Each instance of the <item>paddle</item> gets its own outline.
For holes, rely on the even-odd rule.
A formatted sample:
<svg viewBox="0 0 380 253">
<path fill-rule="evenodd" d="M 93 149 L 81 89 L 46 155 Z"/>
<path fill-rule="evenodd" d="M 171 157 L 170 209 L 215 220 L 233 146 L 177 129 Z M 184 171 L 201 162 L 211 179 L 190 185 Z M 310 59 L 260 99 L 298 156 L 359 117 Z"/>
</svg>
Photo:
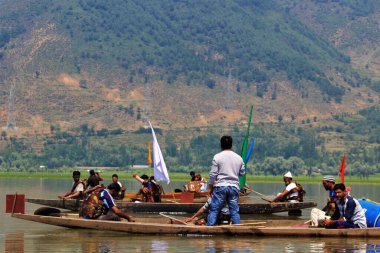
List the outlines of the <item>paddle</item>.
<svg viewBox="0 0 380 253">
<path fill-rule="evenodd" d="M 250 189 L 251 191 L 252 192 L 257 194 L 262 197 L 260 198 L 263 199 L 263 200 L 268 202 L 272 202 L 272 200 L 268 198 L 268 197 L 263 194 L 253 190 L 254 189 Z"/>
<path fill-rule="evenodd" d="M 183 221 L 168 215 L 164 214 L 161 212 L 159 214 L 164 217 L 168 218 L 173 221 L 175 221 L 183 225 L 188 225 L 187 223 Z"/>
</svg>

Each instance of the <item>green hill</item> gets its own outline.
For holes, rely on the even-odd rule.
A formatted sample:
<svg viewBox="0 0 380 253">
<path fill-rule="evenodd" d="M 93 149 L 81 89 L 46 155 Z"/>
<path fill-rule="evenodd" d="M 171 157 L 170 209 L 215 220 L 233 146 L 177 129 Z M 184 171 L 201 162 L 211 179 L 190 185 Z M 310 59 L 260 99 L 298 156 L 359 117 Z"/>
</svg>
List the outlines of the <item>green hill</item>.
<svg viewBox="0 0 380 253">
<path fill-rule="evenodd" d="M 51 124 L 57 124 L 65 128 L 87 123 L 97 128 L 119 126 L 136 129 L 142 124 L 137 115 L 154 119 L 165 128 L 187 125 L 205 125 L 225 118 L 232 123 L 242 119 L 241 111 L 253 102 L 257 110 L 257 121 L 276 121 L 279 116 L 289 121 L 295 114 L 301 120 L 311 115 L 326 118 L 341 111 L 354 112 L 378 100 L 365 95 L 351 100 L 355 94 L 374 94 L 366 87 L 361 88 L 362 84 L 373 85 L 371 80 L 353 70 L 349 54 L 335 47 L 331 41 L 303 23 L 284 2 L 274 0 L 236 1 L 177 1 L 173 0 L 151 1 L 127 1 L 117 0 L 107 3 L 99 0 L 55 1 L 3 1 L 0 13 L 0 54 L 1 78 L 6 85 L 2 86 L 2 107 L 7 108 L 9 87 L 13 82 L 16 87 L 16 107 L 19 128 L 32 129 L 42 125 L 46 132 Z M 235 118 L 228 116 L 230 107 L 236 110 Z M 179 123 L 184 114 L 190 118 Z M 1 118 L 4 125 L 6 116 L 4 112 Z M 324 6 L 310 0 L 310 4 Z M 228 81 L 229 72 L 233 78 Z"/>
</svg>

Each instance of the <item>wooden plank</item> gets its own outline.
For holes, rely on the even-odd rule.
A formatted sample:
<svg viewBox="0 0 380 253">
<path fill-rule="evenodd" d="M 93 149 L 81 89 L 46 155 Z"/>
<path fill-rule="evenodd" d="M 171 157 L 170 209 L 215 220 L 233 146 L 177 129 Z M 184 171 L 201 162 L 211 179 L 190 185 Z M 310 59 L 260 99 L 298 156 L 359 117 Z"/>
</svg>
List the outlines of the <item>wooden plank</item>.
<svg viewBox="0 0 380 253">
<path fill-rule="evenodd" d="M 74 218 L 66 218 L 42 216 L 22 214 L 14 214 L 13 217 L 21 219 L 70 228 L 80 228 L 93 229 L 107 231 L 115 231 L 138 234 L 157 234 L 188 235 L 192 234 L 197 235 L 239 235 L 262 236 L 282 236 L 305 237 L 360 237 L 365 238 L 367 237 L 380 238 L 380 228 L 350 229 L 336 229 L 314 228 L 307 228 L 288 226 L 273 227 L 252 225 L 234 226 L 201 226 L 174 224 L 152 223 L 148 223 L 140 221 L 134 222 L 120 222 L 110 221 L 90 220 Z"/>
<path fill-rule="evenodd" d="M 199 208 L 203 206 L 203 203 L 179 204 L 181 203 L 137 203 L 125 201 L 116 201 L 119 208 L 126 212 L 141 212 L 150 213 L 167 212 L 190 213 L 195 213 Z M 284 212 L 292 210 L 296 210 L 313 207 L 317 205 L 315 202 L 303 202 L 299 203 L 283 202 L 277 203 L 243 203 L 239 205 L 240 214 L 266 214 Z M 66 209 L 76 211 L 78 211 L 81 205 L 81 201 L 77 200 L 62 200 L 56 199 L 52 200 L 44 199 L 27 199 L 27 202 L 58 208 Z"/>
</svg>

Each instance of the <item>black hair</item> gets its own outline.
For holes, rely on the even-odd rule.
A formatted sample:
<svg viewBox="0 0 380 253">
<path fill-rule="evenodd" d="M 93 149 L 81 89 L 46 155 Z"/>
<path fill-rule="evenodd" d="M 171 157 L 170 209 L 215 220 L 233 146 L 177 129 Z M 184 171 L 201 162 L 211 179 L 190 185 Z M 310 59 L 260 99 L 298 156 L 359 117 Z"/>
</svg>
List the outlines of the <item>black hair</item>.
<svg viewBox="0 0 380 253">
<path fill-rule="evenodd" d="M 231 136 L 222 136 L 220 140 L 221 148 L 222 150 L 231 149 L 232 147 L 233 140 Z"/>
<path fill-rule="evenodd" d="M 193 172 L 192 170 L 190 173 L 190 176 L 194 176 L 195 174 L 194 170 Z"/>
<path fill-rule="evenodd" d="M 118 175 L 117 174 L 113 174 L 112 177 L 114 177 L 118 178 Z"/>
<path fill-rule="evenodd" d="M 114 182 L 110 184 L 107 188 L 110 190 L 116 190 L 114 191 L 119 192 L 121 189 L 120 185 L 118 183 Z"/>
<path fill-rule="evenodd" d="M 145 174 L 144 174 L 140 177 L 145 180 L 145 179 L 149 179 L 149 177 Z"/>
<path fill-rule="evenodd" d="M 345 191 L 346 189 L 345 185 L 342 183 L 337 183 L 339 184 L 335 184 L 333 189 L 334 191 L 339 189 L 340 190 Z"/>
<path fill-rule="evenodd" d="M 95 171 L 93 169 L 89 171 L 90 175 L 95 175 Z"/>
<path fill-rule="evenodd" d="M 80 171 L 73 171 L 72 175 L 73 177 L 76 176 L 80 176 Z"/>
</svg>

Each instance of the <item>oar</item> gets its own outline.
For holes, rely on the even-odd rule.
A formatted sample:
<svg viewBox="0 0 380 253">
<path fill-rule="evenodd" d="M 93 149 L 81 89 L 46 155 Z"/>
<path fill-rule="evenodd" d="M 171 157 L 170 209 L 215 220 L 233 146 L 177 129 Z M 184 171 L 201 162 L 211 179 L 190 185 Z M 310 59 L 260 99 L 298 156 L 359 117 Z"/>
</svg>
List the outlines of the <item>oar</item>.
<svg viewBox="0 0 380 253">
<path fill-rule="evenodd" d="M 264 221 L 262 222 L 255 222 L 249 223 L 235 224 L 230 224 L 233 226 L 245 226 L 256 225 L 260 225 L 268 223 Z"/>
<path fill-rule="evenodd" d="M 164 214 L 161 212 L 159 214 L 164 217 L 169 218 L 169 219 L 177 222 L 183 225 L 188 225 L 187 223 L 171 216 Z"/>
<path fill-rule="evenodd" d="M 269 202 L 273 201 L 267 197 L 267 196 L 263 194 L 253 190 L 252 188 L 251 191 L 252 192 L 257 194 L 262 197 L 260 198 L 268 202 Z"/>
</svg>

